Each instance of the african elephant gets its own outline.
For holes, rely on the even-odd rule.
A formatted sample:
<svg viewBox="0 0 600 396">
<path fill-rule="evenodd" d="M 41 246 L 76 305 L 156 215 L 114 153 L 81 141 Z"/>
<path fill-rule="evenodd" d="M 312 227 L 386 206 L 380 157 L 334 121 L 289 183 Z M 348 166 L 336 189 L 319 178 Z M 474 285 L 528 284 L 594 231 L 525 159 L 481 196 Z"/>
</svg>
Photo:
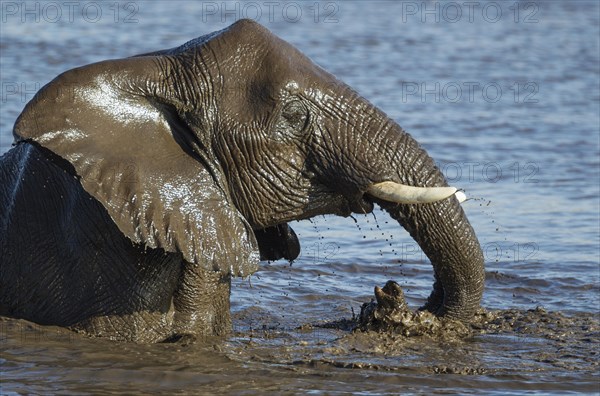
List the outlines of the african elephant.
<svg viewBox="0 0 600 396">
<path fill-rule="evenodd" d="M 231 325 L 229 306 L 231 277 L 253 274 L 261 259 L 296 258 L 300 250 L 299 241 L 287 222 L 325 214 L 369 213 L 377 203 L 410 232 L 434 265 L 434 289 L 423 308 L 439 315 L 468 321 L 479 306 L 484 284 L 484 259 L 478 240 L 461 207 L 459 196 L 418 143 L 393 120 L 287 43 L 253 21 L 242 20 L 221 31 L 205 35 L 176 48 L 83 66 L 63 73 L 41 89 L 20 114 L 14 126 L 15 146 L 0 159 L 0 314 L 68 327 L 94 335 L 143 342 L 156 342 L 179 334 L 206 335 L 227 333 Z"/>
</svg>

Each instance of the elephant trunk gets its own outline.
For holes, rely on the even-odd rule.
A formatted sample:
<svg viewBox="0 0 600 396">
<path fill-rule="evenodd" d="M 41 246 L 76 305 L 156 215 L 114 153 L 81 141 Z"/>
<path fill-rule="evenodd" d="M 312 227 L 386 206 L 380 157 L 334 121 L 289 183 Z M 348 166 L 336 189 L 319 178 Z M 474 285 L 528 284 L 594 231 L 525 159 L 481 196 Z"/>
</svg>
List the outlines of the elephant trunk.
<svg viewBox="0 0 600 396">
<path fill-rule="evenodd" d="M 469 320 L 479 307 L 482 296 L 484 283 L 484 271 L 483 254 L 473 230 L 459 205 L 453 197 L 440 202 L 423 205 L 399 205 L 386 202 L 378 202 L 384 209 L 406 229 L 419 245 L 430 260 L 433 266 L 435 279 L 434 288 L 426 303 L 422 308 L 432 312 L 438 316 L 445 316 L 462 320 Z"/>
<path fill-rule="evenodd" d="M 466 321 L 472 318 L 481 301 L 484 285 L 484 262 L 482 250 L 475 234 L 459 202 L 460 196 L 449 194 L 446 198 L 430 203 L 420 203 L 414 204 L 400 203 L 374 196 L 367 190 L 376 202 L 406 229 L 428 257 L 433 265 L 435 280 L 433 291 L 423 308 L 439 316 L 444 316 Z M 380 148 L 386 162 L 392 166 L 385 172 L 392 175 L 393 182 L 416 187 L 439 187 L 448 188 L 444 176 L 429 156 L 410 135 L 403 131 L 395 122 L 386 120 L 387 130 L 381 137 Z"/>
</svg>

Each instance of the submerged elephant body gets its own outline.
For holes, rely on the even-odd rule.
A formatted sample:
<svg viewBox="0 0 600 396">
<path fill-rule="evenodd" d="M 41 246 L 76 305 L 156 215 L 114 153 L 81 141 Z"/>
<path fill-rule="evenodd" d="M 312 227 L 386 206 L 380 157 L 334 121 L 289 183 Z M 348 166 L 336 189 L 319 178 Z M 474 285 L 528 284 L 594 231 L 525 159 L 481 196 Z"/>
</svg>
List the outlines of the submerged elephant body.
<svg viewBox="0 0 600 396">
<path fill-rule="evenodd" d="M 44 324 L 67 326 L 92 334 L 142 342 L 159 341 L 179 332 L 214 334 L 225 334 L 229 326 L 229 275 L 203 270 L 196 275 L 206 281 L 195 282 L 192 290 L 187 291 L 184 281 L 191 271 L 179 253 L 171 253 L 134 244 L 120 232 L 102 205 L 82 188 L 80 182 L 65 170 L 66 162 L 46 150 L 29 143 L 21 143 L 0 159 L 0 176 L 12 189 L 2 189 L 1 203 L 8 203 L 0 218 L 2 264 L 0 268 L 1 314 L 25 318 Z M 185 307 L 192 291 L 199 301 L 196 307 Z M 185 316 L 200 312 L 195 324 Z"/>
<path fill-rule="evenodd" d="M 326 214 L 368 213 L 377 202 L 406 228 L 432 261 L 435 277 L 434 289 L 425 307 L 434 314 L 469 320 L 479 305 L 483 289 L 483 256 L 474 233 L 456 197 L 429 156 L 397 124 L 348 87 L 260 25 L 241 20 L 225 30 L 204 36 L 174 49 L 93 64 L 65 72 L 43 88 L 26 107 L 14 127 L 16 147 L 0 158 L 0 314 L 81 329 L 91 334 L 136 341 L 157 341 L 178 334 L 224 334 L 229 328 L 230 277 L 247 275 L 257 270 L 259 259 L 297 258 L 300 243 L 286 222 Z"/>
</svg>

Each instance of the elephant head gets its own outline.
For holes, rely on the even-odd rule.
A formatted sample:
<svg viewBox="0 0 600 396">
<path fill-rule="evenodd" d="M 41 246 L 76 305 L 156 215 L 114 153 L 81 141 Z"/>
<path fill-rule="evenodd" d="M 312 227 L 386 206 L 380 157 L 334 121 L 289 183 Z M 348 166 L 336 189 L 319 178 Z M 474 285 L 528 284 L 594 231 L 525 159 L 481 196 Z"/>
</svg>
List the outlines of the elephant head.
<svg viewBox="0 0 600 396">
<path fill-rule="evenodd" d="M 385 114 L 291 46 L 252 21 L 242 20 L 219 32 L 201 37 L 176 48 L 123 59 L 100 62 L 65 72 L 43 88 L 27 106 L 15 124 L 14 133 L 17 141 L 28 141 L 49 150 L 66 160 L 86 191 L 102 204 L 121 232 L 135 243 L 180 253 L 187 262 L 233 275 L 244 275 L 256 270 L 260 257 L 259 246 L 267 245 L 263 257 L 295 257 L 298 253 L 297 239 L 286 222 L 327 214 L 346 215 L 371 212 L 375 202 L 407 229 L 432 262 L 435 276 L 434 289 L 424 308 L 437 314 L 467 320 L 479 306 L 483 291 L 484 271 L 482 250 L 454 192 L 430 157 L 411 136 Z"/>
</svg>

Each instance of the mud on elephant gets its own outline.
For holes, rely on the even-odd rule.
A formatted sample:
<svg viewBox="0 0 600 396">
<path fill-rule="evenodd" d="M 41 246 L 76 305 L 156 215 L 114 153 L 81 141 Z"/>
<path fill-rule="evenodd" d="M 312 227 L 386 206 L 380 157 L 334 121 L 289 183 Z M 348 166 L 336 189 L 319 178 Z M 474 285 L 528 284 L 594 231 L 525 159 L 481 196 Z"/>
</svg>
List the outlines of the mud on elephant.
<svg viewBox="0 0 600 396">
<path fill-rule="evenodd" d="M 155 342 L 177 334 L 225 334 L 230 327 L 229 300 L 231 277 L 252 274 L 261 259 L 296 258 L 301 246 L 287 222 L 325 214 L 370 213 L 375 202 L 407 229 L 432 262 L 435 276 L 433 291 L 423 308 L 437 315 L 468 320 L 481 303 L 484 277 L 483 256 L 476 237 L 459 203 L 460 198 L 419 144 L 385 114 L 299 52 L 258 24 L 244 19 L 223 30 L 200 37 L 176 48 L 88 65 L 65 72 L 43 87 L 25 108 L 14 126 L 15 146 L 0 159 L 0 314 L 74 328 L 95 335 L 144 342 Z"/>
</svg>

